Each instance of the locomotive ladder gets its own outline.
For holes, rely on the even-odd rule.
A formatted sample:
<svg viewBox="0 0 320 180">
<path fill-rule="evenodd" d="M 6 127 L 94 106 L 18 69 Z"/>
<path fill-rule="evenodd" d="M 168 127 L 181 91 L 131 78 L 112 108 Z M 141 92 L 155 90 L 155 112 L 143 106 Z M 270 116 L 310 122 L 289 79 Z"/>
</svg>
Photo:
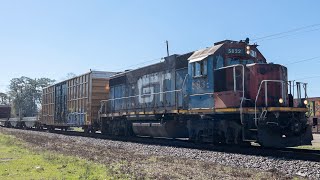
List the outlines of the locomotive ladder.
<svg viewBox="0 0 320 180">
<path fill-rule="evenodd" d="M 284 105 L 286 102 L 285 93 L 285 89 L 284 87 L 285 81 L 279 80 L 265 80 L 261 81 L 255 101 L 255 112 L 253 120 L 254 120 L 254 128 L 248 127 L 250 128 L 246 130 L 244 125 L 243 127 L 243 140 L 246 141 L 256 141 L 257 139 L 258 131 L 259 121 L 264 121 L 266 120 L 266 116 L 268 112 L 266 108 L 269 106 L 268 105 L 268 84 L 269 82 L 276 83 L 281 83 L 281 94 L 283 101 L 284 99 Z M 265 97 L 265 107 L 262 108 L 265 108 L 261 113 L 258 113 L 257 106 L 258 97 L 259 97 L 261 89 L 263 85 L 264 83 Z M 255 135 L 257 137 L 253 138 L 247 138 L 245 133 L 246 131 Z"/>
</svg>

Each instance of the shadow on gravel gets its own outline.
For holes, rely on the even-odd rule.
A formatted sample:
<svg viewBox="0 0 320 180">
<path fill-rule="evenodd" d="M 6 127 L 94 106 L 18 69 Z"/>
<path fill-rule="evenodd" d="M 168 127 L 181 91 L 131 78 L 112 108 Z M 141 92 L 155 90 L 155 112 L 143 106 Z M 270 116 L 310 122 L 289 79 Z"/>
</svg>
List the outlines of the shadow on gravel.
<svg viewBox="0 0 320 180">
<path fill-rule="evenodd" d="M 260 156 L 264 157 L 285 159 L 292 160 L 300 160 L 309 161 L 320 162 L 320 150 L 297 149 L 289 148 L 283 148 L 279 149 L 273 148 L 266 148 L 258 146 L 252 146 L 226 145 L 220 144 L 216 145 L 206 144 L 199 144 L 191 142 L 187 140 L 176 139 L 164 138 L 140 137 L 118 137 L 110 136 L 99 134 L 87 134 L 80 132 L 74 132 L 70 131 L 66 132 L 62 131 L 54 131 L 53 133 L 61 134 L 69 136 L 76 136 L 89 137 L 108 140 L 118 141 L 123 142 L 140 143 L 146 145 L 152 145 L 169 147 L 180 148 L 188 148 L 193 149 L 227 153 L 247 155 Z"/>
</svg>

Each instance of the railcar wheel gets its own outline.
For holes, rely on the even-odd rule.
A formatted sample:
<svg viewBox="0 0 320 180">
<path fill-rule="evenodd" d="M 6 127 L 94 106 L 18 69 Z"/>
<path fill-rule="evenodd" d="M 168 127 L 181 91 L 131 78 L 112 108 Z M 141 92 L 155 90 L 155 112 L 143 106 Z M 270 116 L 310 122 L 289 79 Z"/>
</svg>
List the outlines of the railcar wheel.
<svg viewBox="0 0 320 180">
<path fill-rule="evenodd" d="M 7 122 L 6 127 L 11 128 L 12 128 L 12 126 L 10 122 Z"/>
<path fill-rule="evenodd" d="M 83 127 L 83 129 L 85 134 L 89 134 L 90 132 L 89 128 L 87 126 Z"/>
<path fill-rule="evenodd" d="M 194 129 L 191 129 L 191 127 L 188 127 L 189 131 L 188 129 L 189 133 L 189 136 L 188 141 L 195 143 L 196 143 L 197 135 Z"/>
<path fill-rule="evenodd" d="M 48 128 L 49 132 L 53 132 L 55 129 L 55 127 L 53 126 L 49 126 Z"/>
</svg>

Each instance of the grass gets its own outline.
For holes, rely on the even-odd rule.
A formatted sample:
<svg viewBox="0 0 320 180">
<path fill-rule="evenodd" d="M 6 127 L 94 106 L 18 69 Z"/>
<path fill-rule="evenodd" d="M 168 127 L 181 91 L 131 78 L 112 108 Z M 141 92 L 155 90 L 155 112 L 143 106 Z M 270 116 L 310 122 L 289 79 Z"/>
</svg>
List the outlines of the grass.
<svg viewBox="0 0 320 180">
<path fill-rule="evenodd" d="M 296 148 L 301 149 L 307 149 L 316 150 L 320 150 L 320 138 L 319 140 L 320 136 L 317 134 L 313 134 L 314 140 L 312 143 L 312 145 L 299 146 Z"/>
<path fill-rule="evenodd" d="M 81 128 L 83 127 L 71 127 L 72 132 L 73 131 L 79 132 L 83 132 L 85 131 Z"/>
<path fill-rule="evenodd" d="M 77 157 L 67 156 L 55 153 L 49 152 L 38 152 L 32 151 L 27 148 L 24 143 L 17 139 L 12 136 L 0 134 L 0 179 L 4 180 L 7 179 L 76 179 L 114 179 L 114 177 L 110 177 L 109 170 L 106 166 L 82 159 Z"/>
<path fill-rule="evenodd" d="M 320 143 L 313 143 L 313 145 L 308 145 L 295 147 L 298 149 L 305 149 L 316 150 L 320 150 Z"/>
</svg>

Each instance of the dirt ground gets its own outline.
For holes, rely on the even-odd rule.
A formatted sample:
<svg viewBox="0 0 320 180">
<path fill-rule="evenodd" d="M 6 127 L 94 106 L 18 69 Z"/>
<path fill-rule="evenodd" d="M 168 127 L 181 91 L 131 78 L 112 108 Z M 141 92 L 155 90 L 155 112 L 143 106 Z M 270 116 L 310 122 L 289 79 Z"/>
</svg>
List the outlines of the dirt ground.
<svg viewBox="0 0 320 180">
<path fill-rule="evenodd" d="M 119 148 L 113 148 L 102 146 L 85 146 L 76 140 L 72 141 L 67 141 L 62 138 L 55 138 L 41 134 L 37 136 L 19 131 L 9 131 L 0 127 L 0 133 L 13 135 L 27 143 L 27 147 L 33 150 L 38 151 L 48 150 L 68 155 L 77 156 L 86 159 L 104 164 L 110 167 L 112 174 L 119 178 L 130 179 L 290 179 L 293 177 L 287 177 L 275 170 L 263 171 L 259 171 L 254 169 L 238 168 L 223 166 L 213 163 L 204 162 L 199 160 L 193 160 L 185 158 L 180 158 L 165 156 L 145 155 Z"/>
<path fill-rule="evenodd" d="M 313 134 L 313 139 L 314 137 L 313 143 L 312 141 L 313 144 L 320 143 L 320 134 Z"/>
<path fill-rule="evenodd" d="M 320 134 L 313 134 L 313 138 L 314 140 L 312 142 L 312 146 L 305 146 L 305 148 L 309 149 L 313 149 L 320 150 Z"/>
</svg>

